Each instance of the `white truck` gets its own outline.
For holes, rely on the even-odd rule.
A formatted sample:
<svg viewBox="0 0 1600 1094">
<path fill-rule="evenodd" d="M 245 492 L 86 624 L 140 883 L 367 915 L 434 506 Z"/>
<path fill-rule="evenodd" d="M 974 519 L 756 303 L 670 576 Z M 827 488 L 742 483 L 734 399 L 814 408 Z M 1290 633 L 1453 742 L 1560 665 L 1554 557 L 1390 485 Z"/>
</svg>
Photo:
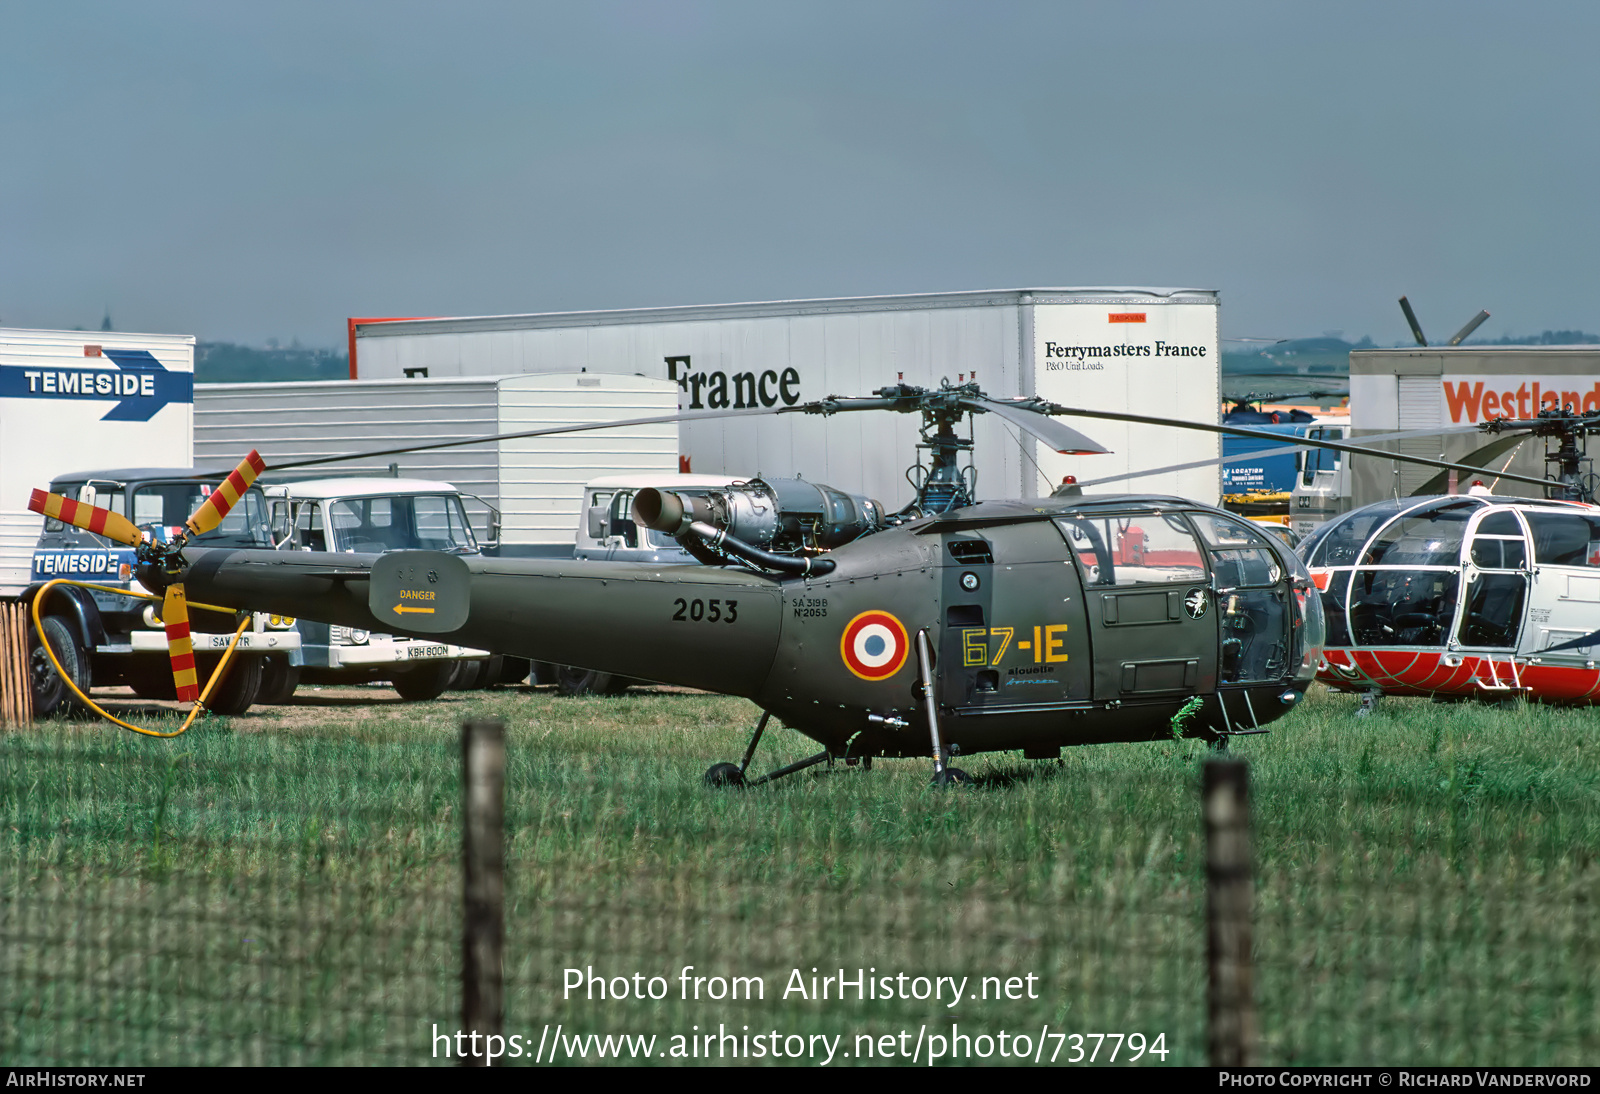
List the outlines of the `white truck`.
<svg viewBox="0 0 1600 1094">
<path fill-rule="evenodd" d="M 61 577 L 122 588 L 130 588 L 135 551 L 88 532 L 46 520 L 27 508 L 32 490 L 42 488 L 118 512 L 158 537 L 183 521 L 248 448 L 217 462 L 214 478 L 194 478 L 192 414 L 194 338 L 186 336 L 97 332 L 0 329 L 0 598 L 30 605 L 46 582 Z M 44 633 L 79 686 L 127 685 L 156 698 L 172 689 L 166 641 L 155 611 L 137 597 L 57 585 L 41 608 Z M 299 642 L 292 626 L 257 614 L 241 640 L 238 661 L 208 703 L 218 713 L 242 712 L 254 701 L 266 667 L 265 652 L 291 652 Z M 35 717 L 47 716 L 72 697 L 30 627 L 29 670 Z M 252 492 L 206 542 L 268 546 L 262 495 Z M 229 620 L 197 614 L 193 641 L 203 680 L 230 636 L 220 630 Z M 134 456 L 156 466 L 127 467 Z"/>
<path fill-rule="evenodd" d="M 450 483 L 429 480 L 374 477 L 312 479 L 265 487 L 277 549 L 373 554 L 398 549 L 426 549 L 462 554 L 479 554 L 481 545 L 465 513 L 462 494 Z M 471 663 L 475 681 L 492 669 L 497 679 L 503 663 L 488 652 L 445 643 L 377 633 L 302 619 L 296 623 L 300 640 L 299 652 L 287 656 L 275 688 L 263 701 L 285 703 L 299 684 L 355 684 L 386 680 L 407 700 L 435 699 L 457 679 L 464 663 Z M 499 514 L 490 506 L 484 541 L 494 543 L 499 533 Z"/>
</svg>

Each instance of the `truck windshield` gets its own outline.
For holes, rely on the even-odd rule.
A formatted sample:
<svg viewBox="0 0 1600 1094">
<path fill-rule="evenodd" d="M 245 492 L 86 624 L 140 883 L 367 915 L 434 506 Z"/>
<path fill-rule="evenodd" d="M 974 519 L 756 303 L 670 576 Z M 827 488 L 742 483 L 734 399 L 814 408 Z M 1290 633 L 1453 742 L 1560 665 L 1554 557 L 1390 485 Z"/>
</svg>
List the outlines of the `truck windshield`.
<svg viewBox="0 0 1600 1094">
<path fill-rule="evenodd" d="M 420 549 L 465 553 L 477 552 L 478 546 L 458 497 L 445 495 L 407 496 L 339 499 L 328 505 L 328 522 L 333 536 L 329 550 L 337 552 L 380 553 L 391 550 Z"/>
<path fill-rule="evenodd" d="M 158 541 L 168 540 L 180 530 L 188 518 L 208 499 L 216 484 L 186 480 L 140 484 L 133 489 L 131 518 L 135 524 L 150 531 Z M 198 546 L 270 547 L 272 543 L 268 527 L 265 499 L 259 490 L 253 489 L 246 492 L 217 528 L 190 541 Z"/>
</svg>

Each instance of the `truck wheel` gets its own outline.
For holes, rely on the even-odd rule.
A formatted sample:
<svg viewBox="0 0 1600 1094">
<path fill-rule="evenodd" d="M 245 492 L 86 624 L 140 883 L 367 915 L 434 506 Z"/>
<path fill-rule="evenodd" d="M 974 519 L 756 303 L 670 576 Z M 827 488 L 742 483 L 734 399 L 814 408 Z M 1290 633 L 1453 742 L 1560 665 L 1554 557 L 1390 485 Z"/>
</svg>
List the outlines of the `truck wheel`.
<svg viewBox="0 0 1600 1094">
<path fill-rule="evenodd" d="M 262 705 L 284 705 L 291 701 L 301 677 L 301 666 L 291 665 L 287 657 L 279 655 L 269 655 L 263 659 L 263 677 L 255 702 Z"/>
<path fill-rule="evenodd" d="M 236 656 L 228 665 L 226 676 L 218 682 L 206 704 L 208 709 L 214 714 L 231 716 L 245 713 L 255 701 L 262 682 L 263 670 L 263 658 L 259 656 Z"/>
<path fill-rule="evenodd" d="M 76 697 L 57 672 L 48 654 L 41 644 L 35 644 L 30 650 L 30 668 L 33 714 L 34 718 L 46 718 L 59 711 L 67 711 L 77 704 Z M 49 644 L 66 673 L 86 693 L 90 686 L 89 660 L 69 626 L 57 616 L 45 616 L 42 620 L 42 636 Z"/>
<path fill-rule="evenodd" d="M 498 656 L 486 659 L 458 661 L 458 668 L 449 685 L 450 690 L 463 691 L 484 689 L 496 682 L 499 669 Z"/>
<path fill-rule="evenodd" d="M 450 684 L 457 663 L 443 660 L 424 664 L 394 675 L 390 683 L 405 701 L 425 701 L 438 698 Z"/>
<path fill-rule="evenodd" d="M 501 681 L 501 676 L 504 670 L 504 658 L 500 655 L 492 655 L 487 661 L 483 662 L 476 685 L 480 690 L 497 686 Z"/>
<path fill-rule="evenodd" d="M 557 670 L 557 686 L 560 693 L 567 696 L 588 695 L 619 695 L 631 684 L 630 678 L 569 666 L 559 666 Z"/>
</svg>

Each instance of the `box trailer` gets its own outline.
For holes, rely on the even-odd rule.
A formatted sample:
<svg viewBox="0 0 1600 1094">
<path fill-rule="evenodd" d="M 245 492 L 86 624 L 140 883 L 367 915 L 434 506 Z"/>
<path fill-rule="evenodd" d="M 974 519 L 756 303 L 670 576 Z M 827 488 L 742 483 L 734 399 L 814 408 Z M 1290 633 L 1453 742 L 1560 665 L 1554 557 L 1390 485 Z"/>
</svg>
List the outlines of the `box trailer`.
<svg viewBox="0 0 1600 1094">
<path fill-rule="evenodd" d="M 575 371 L 505 376 L 198 385 L 195 394 L 195 448 L 201 460 L 229 461 L 255 447 L 270 464 L 296 459 L 434 443 L 580 423 L 672 415 L 675 411 L 677 386 L 661 378 Z M 490 554 L 571 554 L 586 482 L 606 474 L 675 472 L 678 466 L 678 430 L 670 423 L 523 439 L 321 465 L 292 474 L 294 478 L 394 474 L 446 482 L 470 498 L 480 498 L 486 507 L 473 514 L 479 537 L 489 542 L 488 509 L 500 511 L 499 547 L 484 543 Z M 269 471 L 263 482 L 283 482 Z"/>
<path fill-rule="evenodd" d="M 861 395 L 900 381 L 926 387 L 974 378 L 991 396 L 1040 396 L 1062 404 L 1214 423 L 1220 396 L 1218 293 L 1197 289 L 1071 288 L 949 293 L 424 320 L 352 321 L 352 375 L 366 381 L 403 382 L 547 372 L 660 378 L 672 384 L 680 410 L 791 407 L 829 395 Z M 783 415 L 684 422 L 680 427 L 682 471 L 734 475 L 799 476 L 880 500 L 892 511 L 911 498 L 905 473 L 915 456 L 919 423 L 910 415 Z M 992 414 L 973 422 L 979 497 L 1047 495 L 1067 475 L 1099 477 L 1219 457 L 1220 441 L 1213 434 L 1081 419 L 1071 422 L 1112 451 L 1109 455 L 1065 456 L 1046 451 Z M 1219 474 L 1215 466 L 1128 480 L 1128 488 L 1217 501 Z"/>
<path fill-rule="evenodd" d="M 45 584 L 60 577 L 101 586 L 59 585 L 39 607 L 43 629 L 68 674 L 83 688 L 126 685 L 149 697 L 170 697 L 173 687 L 166 635 L 152 603 L 114 590 L 133 590 L 133 548 L 30 511 L 27 502 L 36 488 L 120 513 L 156 539 L 171 534 L 238 460 L 238 454 L 209 479 L 195 478 L 193 435 L 193 337 L 161 334 L 0 329 L 0 601 L 30 606 Z M 254 701 L 267 655 L 298 650 L 298 635 L 258 613 L 239 642 L 234 666 L 207 702 L 218 713 L 241 713 Z M 29 666 L 34 716 L 46 716 L 71 698 L 30 626 Z M 264 515 L 260 495 L 247 495 L 210 538 L 231 546 L 270 544 L 265 527 L 253 527 L 252 510 Z M 197 626 L 192 638 L 204 681 L 232 636 Z"/>
<path fill-rule="evenodd" d="M 1350 354 L 1350 439 L 1402 431 L 1448 429 L 1479 424 L 1498 417 L 1525 418 L 1568 405 L 1579 414 L 1600 410 L 1600 346 L 1448 346 L 1361 350 Z M 1304 457 L 1291 502 L 1291 519 L 1297 531 L 1306 532 L 1333 516 L 1386 498 L 1447 491 L 1449 474 L 1427 466 L 1362 456 L 1343 457 L 1327 450 Z M 1375 445 L 1401 454 L 1483 465 L 1482 475 L 1459 474 L 1457 483 L 1463 490 L 1476 477 L 1500 495 L 1539 496 L 1538 486 L 1496 479 L 1501 472 L 1539 477 L 1546 474 L 1544 441 L 1531 437 L 1510 451 L 1487 461 L 1473 455 L 1495 438 L 1474 431 L 1423 436 Z"/>
<path fill-rule="evenodd" d="M 15 597 L 31 582 L 33 552 L 44 526 L 43 517 L 27 509 L 31 490 L 45 486 L 66 471 L 134 464 L 175 467 L 193 464 L 192 402 L 194 340 L 192 336 L 100 332 L 0 329 L 0 594 Z"/>
</svg>

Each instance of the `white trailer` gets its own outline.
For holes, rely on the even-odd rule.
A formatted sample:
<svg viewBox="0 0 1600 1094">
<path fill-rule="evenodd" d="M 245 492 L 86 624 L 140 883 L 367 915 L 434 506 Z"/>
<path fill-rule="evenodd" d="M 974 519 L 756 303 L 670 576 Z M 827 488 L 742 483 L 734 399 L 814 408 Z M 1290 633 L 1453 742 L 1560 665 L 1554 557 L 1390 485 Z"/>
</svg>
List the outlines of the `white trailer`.
<svg viewBox="0 0 1600 1094">
<path fill-rule="evenodd" d="M 66 471 L 133 465 L 184 467 L 194 464 L 192 417 L 194 338 L 189 336 L 0 328 L 0 595 L 17 598 L 31 582 L 33 552 L 44 526 L 43 517 L 27 509 L 32 489 L 43 488 Z"/>
<path fill-rule="evenodd" d="M 182 521 L 214 485 L 193 480 L 193 336 L 0 329 L 0 599 L 30 604 L 48 581 L 63 577 L 126 590 L 133 587 L 134 550 L 85 530 L 46 520 L 27 508 L 32 490 L 44 488 L 120 513 L 153 534 Z M 172 690 L 166 637 L 152 605 L 118 592 L 63 584 L 40 605 L 43 628 L 68 673 L 81 688 L 121 683 L 156 698 Z M 218 713 L 242 713 L 254 700 L 268 654 L 298 651 L 298 635 L 258 613 L 250 630 L 239 639 L 234 667 L 207 702 Z M 34 633 L 29 659 L 35 715 L 46 716 L 70 697 Z M 191 637 L 205 677 L 232 635 L 197 632 Z M 242 503 L 213 535 L 236 542 L 253 540 L 249 503 Z"/>
<path fill-rule="evenodd" d="M 662 378 L 574 371 L 570 373 L 414 379 L 198 385 L 195 395 L 196 450 L 202 460 L 233 461 L 254 447 L 271 464 L 290 460 L 448 441 L 595 421 L 667 416 L 675 413 L 677 386 Z M 501 513 L 499 554 L 570 554 L 580 519 L 585 484 L 598 476 L 625 473 L 668 473 L 678 467 L 678 429 L 670 423 L 533 438 L 323 465 L 295 474 L 298 478 L 388 474 L 443 481 Z M 490 540 L 486 513 L 473 513 L 481 538 Z M 264 482 L 282 481 L 269 472 Z"/>
<path fill-rule="evenodd" d="M 1221 394 L 1217 292 L 1191 289 L 1031 289 L 466 318 L 352 322 L 352 376 L 395 382 L 586 370 L 589 375 L 656 377 L 672 382 L 680 410 L 790 406 L 831 395 L 861 395 L 900 381 L 926 387 L 973 378 L 993 397 L 1038 395 L 1065 405 L 1214 423 Z M 827 418 L 796 414 L 681 423 L 682 471 L 730 475 L 799 476 L 879 499 L 893 511 L 912 495 L 904 477 L 918 441 L 918 422 L 908 415 L 844 414 Z M 1097 477 L 1220 457 L 1220 440 L 1213 434 L 1079 419 L 1071 423 L 1113 451 L 1108 455 L 1066 456 L 1044 451 L 991 414 L 974 422 L 980 497 L 1047 495 L 1068 474 Z M 1127 488 L 1216 501 L 1220 474 L 1214 466 L 1133 479 Z"/>
</svg>

